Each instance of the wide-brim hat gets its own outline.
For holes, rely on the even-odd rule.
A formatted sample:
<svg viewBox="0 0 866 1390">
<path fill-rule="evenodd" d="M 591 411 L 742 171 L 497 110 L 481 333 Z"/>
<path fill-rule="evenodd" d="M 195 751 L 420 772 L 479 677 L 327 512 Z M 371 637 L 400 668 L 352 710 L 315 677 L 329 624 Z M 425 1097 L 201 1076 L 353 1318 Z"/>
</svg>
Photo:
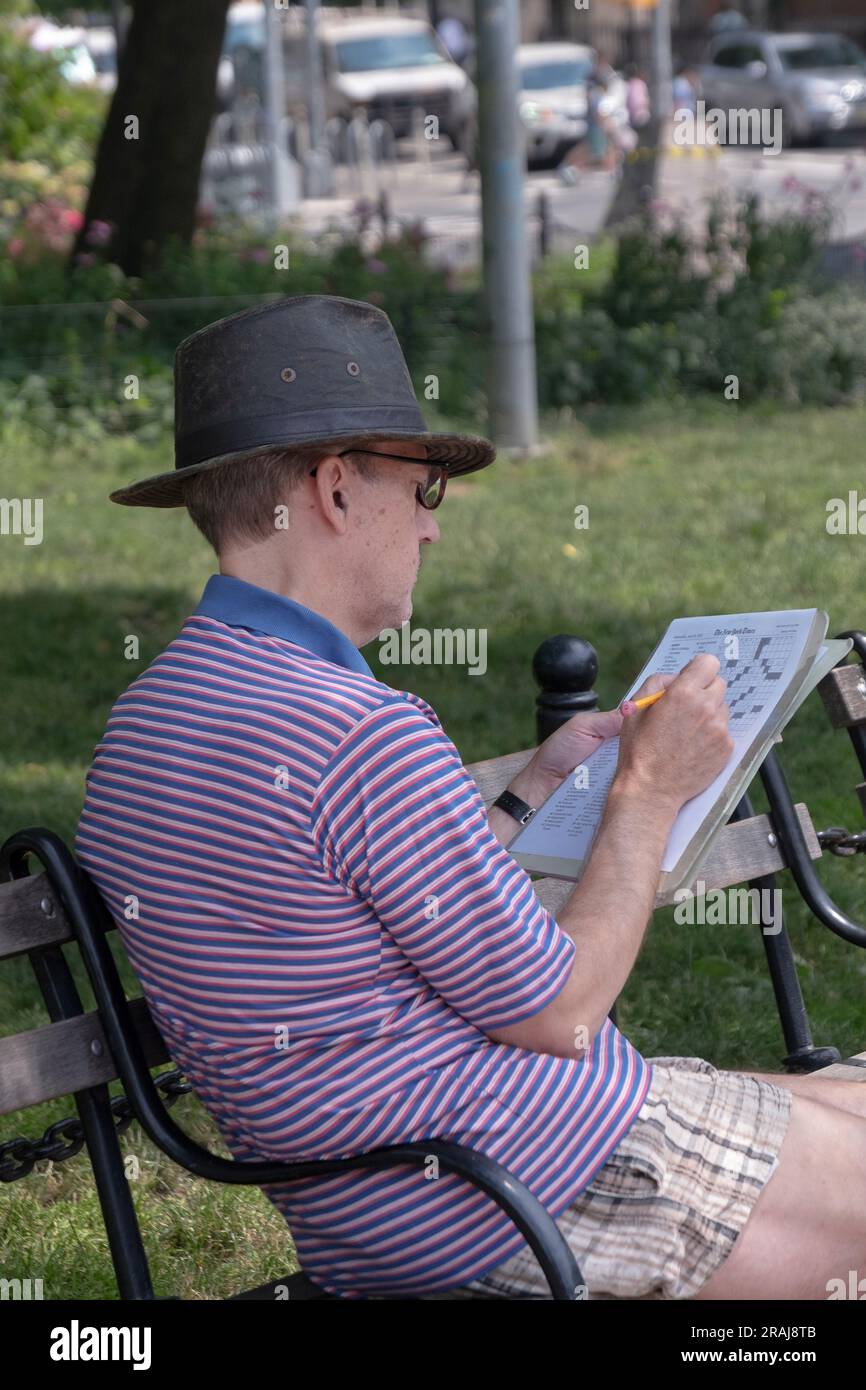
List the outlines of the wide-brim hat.
<svg viewBox="0 0 866 1390">
<path fill-rule="evenodd" d="M 386 440 L 411 441 L 427 445 L 427 460 L 447 466 L 450 476 L 472 472 L 487 466 L 495 459 L 495 447 L 485 438 L 463 434 L 430 432 L 422 414 L 396 333 L 386 313 L 368 302 L 327 295 L 307 294 L 285 298 L 232 315 L 193 333 L 180 344 L 175 355 L 175 469 L 111 492 L 111 501 L 126 505 L 168 507 L 184 505 L 183 481 L 192 474 L 249 458 L 267 449 L 320 446 L 324 452 Z"/>
</svg>

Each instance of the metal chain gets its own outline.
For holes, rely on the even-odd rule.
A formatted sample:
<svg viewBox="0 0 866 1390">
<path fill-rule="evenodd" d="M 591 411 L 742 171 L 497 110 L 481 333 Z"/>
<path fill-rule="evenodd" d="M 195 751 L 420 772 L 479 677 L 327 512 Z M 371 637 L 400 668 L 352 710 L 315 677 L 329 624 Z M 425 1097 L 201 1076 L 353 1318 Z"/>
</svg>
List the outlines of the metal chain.
<svg viewBox="0 0 866 1390">
<path fill-rule="evenodd" d="M 850 832 L 845 827 L 832 827 L 828 829 L 817 832 L 817 839 L 822 848 L 828 849 L 832 854 L 842 857 L 853 855 L 857 853 L 866 853 L 866 831 Z"/>
<path fill-rule="evenodd" d="M 57 1163 L 65 1161 L 79 1153 L 86 1142 L 80 1117 L 72 1116 L 54 1123 L 48 1127 L 40 1139 L 35 1140 L 19 1137 L 0 1143 L 0 1182 L 12 1182 L 27 1176 L 38 1161 L 47 1160 Z M 161 1073 L 153 1079 L 169 1108 L 180 1096 L 191 1092 L 192 1086 L 183 1080 L 183 1074 L 178 1068 Z M 135 1118 L 130 1102 L 125 1094 L 121 1093 L 111 1099 L 110 1106 L 118 1136 L 125 1132 Z"/>
</svg>

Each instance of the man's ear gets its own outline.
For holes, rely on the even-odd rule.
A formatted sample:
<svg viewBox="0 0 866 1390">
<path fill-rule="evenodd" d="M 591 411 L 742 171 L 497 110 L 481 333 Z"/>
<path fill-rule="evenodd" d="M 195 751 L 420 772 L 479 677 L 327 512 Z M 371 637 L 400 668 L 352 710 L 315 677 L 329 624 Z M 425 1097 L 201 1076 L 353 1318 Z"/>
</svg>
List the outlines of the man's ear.
<svg viewBox="0 0 866 1390">
<path fill-rule="evenodd" d="M 319 458 L 316 468 L 316 475 L 313 480 L 317 487 L 320 502 L 325 518 L 340 531 L 344 530 L 348 507 L 348 503 L 343 487 L 343 482 L 349 475 L 343 459 L 333 454 L 326 454 Z"/>
</svg>

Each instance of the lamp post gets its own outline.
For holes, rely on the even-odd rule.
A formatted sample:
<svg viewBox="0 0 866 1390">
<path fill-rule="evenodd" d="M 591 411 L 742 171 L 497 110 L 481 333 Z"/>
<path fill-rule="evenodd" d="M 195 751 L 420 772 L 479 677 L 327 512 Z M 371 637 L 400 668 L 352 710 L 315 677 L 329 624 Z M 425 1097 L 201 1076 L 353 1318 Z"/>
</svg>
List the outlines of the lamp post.
<svg viewBox="0 0 866 1390">
<path fill-rule="evenodd" d="M 489 331 L 488 392 L 489 427 L 493 439 L 502 448 L 526 453 L 538 446 L 538 418 L 532 282 L 524 203 L 525 143 L 518 107 L 515 51 L 519 41 L 518 0 L 475 0 L 477 48 L 478 139 L 482 210 L 483 272 L 487 327 Z"/>
</svg>

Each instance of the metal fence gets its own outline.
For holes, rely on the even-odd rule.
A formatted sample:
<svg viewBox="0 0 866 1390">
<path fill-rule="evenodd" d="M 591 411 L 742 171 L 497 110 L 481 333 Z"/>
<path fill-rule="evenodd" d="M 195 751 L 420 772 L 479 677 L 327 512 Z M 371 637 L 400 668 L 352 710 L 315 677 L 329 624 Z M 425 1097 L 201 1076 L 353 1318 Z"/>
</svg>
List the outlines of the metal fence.
<svg viewBox="0 0 866 1390">
<path fill-rule="evenodd" d="M 409 183 L 419 172 L 431 166 L 433 141 L 426 136 L 427 111 L 419 105 L 410 112 L 410 133 L 398 138 L 389 122 L 380 118 L 370 120 L 363 111 L 349 119 L 334 116 L 325 124 L 324 147 L 332 167 L 334 193 L 337 197 L 358 196 L 376 197 L 385 190 L 395 190 Z M 271 195 L 271 149 L 267 140 L 264 111 L 257 103 L 218 115 L 213 122 L 203 162 L 199 205 L 215 216 L 230 215 L 249 218 L 267 212 Z M 312 154 L 306 112 L 300 110 L 283 118 L 279 138 L 290 162 L 297 203 L 304 194 L 304 166 Z"/>
</svg>

